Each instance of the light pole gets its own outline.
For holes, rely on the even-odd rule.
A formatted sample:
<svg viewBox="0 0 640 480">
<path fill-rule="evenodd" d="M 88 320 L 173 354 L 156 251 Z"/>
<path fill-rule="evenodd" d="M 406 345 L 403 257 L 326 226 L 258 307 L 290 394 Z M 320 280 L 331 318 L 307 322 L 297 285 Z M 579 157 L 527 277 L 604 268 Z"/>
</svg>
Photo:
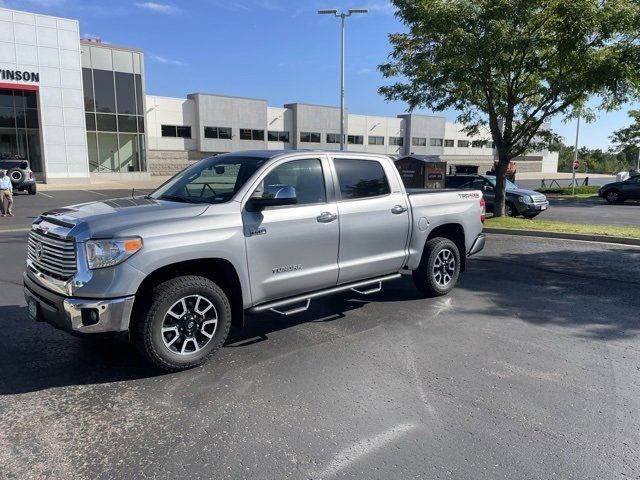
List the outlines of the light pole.
<svg viewBox="0 0 640 480">
<path fill-rule="evenodd" d="M 345 54 L 345 18 L 349 17 L 353 14 L 364 14 L 368 13 L 368 9 L 350 9 L 346 12 L 341 12 L 336 9 L 321 9 L 316 13 L 323 15 L 333 15 L 341 19 L 341 60 L 340 83 L 340 150 L 344 151 L 345 135 L 344 126 L 345 122 L 344 113 L 344 98 L 345 90 L 344 86 L 345 74 L 344 72 L 345 60 L 344 52 Z"/>
<path fill-rule="evenodd" d="M 580 117 L 578 117 L 577 122 L 576 134 L 574 154 L 574 161 L 572 165 L 572 196 L 575 196 L 576 176 L 576 169 L 573 167 L 578 160 L 578 149 L 579 135 L 580 121 Z"/>
</svg>

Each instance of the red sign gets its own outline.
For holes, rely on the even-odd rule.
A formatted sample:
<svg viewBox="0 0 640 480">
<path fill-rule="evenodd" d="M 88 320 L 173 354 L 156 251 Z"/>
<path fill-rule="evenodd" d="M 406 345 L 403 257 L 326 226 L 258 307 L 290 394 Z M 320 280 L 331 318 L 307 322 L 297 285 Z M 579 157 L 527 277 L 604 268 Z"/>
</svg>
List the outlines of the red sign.
<svg viewBox="0 0 640 480">
<path fill-rule="evenodd" d="M 574 160 L 572 166 L 574 170 L 577 170 L 579 168 L 580 164 L 578 160 Z"/>
</svg>

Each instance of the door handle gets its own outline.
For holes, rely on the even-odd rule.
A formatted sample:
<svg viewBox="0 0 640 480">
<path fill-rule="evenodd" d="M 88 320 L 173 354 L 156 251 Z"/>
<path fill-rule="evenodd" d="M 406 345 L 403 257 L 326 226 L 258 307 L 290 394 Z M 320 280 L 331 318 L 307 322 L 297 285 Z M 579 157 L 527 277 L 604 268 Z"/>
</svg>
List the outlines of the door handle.
<svg viewBox="0 0 640 480">
<path fill-rule="evenodd" d="M 316 218 L 317 222 L 322 223 L 329 223 L 337 219 L 337 214 L 336 214 L 329 212 L 323 212 L 318 216 Z"/>
<path fill-rule="evenodd" d="M 395 205 L 391 210 L 391 213 L 396 214 L 401 214 L 407 211 L 407 208 L 403 206 L 398 204 L 399 205 Z"/>
</svg>

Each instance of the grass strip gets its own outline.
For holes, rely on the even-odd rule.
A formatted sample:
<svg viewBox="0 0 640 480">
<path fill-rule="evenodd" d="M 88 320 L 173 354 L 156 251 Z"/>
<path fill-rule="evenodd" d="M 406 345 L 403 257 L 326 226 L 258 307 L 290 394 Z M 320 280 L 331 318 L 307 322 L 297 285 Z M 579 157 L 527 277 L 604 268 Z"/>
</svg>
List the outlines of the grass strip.
<svg viewBox="0 0 640 480">
<path fill-rule="evenodd" d="M 485 226 L 489 227 L 519 230 L 541 231 L 563 233 L 569 233 L 631 238 L 640 238 L 640 227 L 611 225 L 583 224 L 577 224 L 553 220 L 512 218 L 513 217 L 494 217 L 486 219 Z"/>
</svg>

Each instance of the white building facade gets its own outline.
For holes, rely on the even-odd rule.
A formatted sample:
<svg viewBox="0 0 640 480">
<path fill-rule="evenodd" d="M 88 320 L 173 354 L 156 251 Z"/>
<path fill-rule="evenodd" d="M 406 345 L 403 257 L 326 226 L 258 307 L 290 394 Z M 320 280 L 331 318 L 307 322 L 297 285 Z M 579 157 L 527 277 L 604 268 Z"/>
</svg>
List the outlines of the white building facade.
<svg viewBox="0 0 640 480">
<path fill-rule="evenodd" d="M 137 180 L 169 175 L 205 156 L 239 150 L 270 149 L 315 149 L 338 150 L 340 143 L 340 111 L 337 107 L 299 103 L 271 106 L 263 99 L 196 92 L 184 98 L 170 98 L 145 94 L 144 53 L 138 49 L 80 40 L 78 21 L 0 8 L 0 158 L 23 158 L 28 159 L 39 180 L 49 182 L 89 182 L 93 179 Z M 488 132 L 473 138 L 467 136 L 460 125 L 437 116 L 406 114 L 390 117 L 353 114 L 346 110 L 346 150 L 398 155 L 410 153 L 436 155 L 451 164 L 475 164 L 488 169 L 496 157 Z M 518 159 L 518 171 L 557 172 L 558 154 L 544 150 Z"/>
</svg>

